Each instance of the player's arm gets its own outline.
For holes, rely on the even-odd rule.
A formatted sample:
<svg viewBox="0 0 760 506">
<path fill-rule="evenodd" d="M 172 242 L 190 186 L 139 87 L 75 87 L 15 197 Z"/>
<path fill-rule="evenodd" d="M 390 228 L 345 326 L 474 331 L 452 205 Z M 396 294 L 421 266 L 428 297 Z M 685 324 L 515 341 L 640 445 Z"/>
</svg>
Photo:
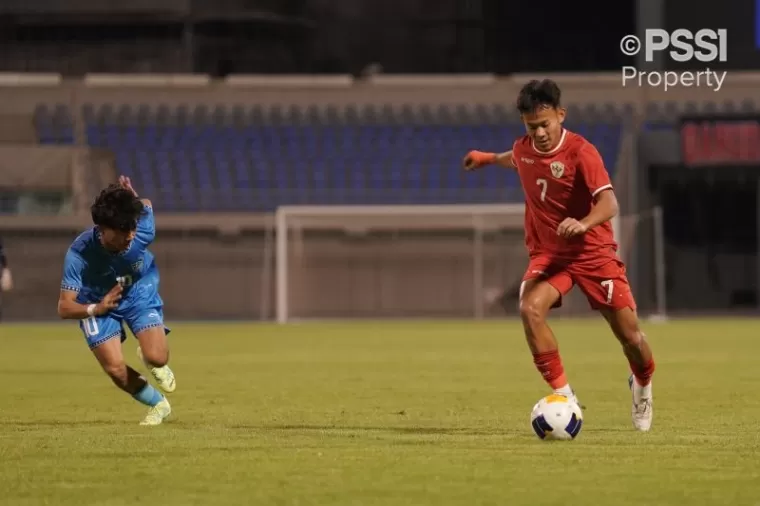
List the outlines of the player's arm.
<svg viewBox="0 0 760 506">
<path fill-rule="evenodd" d="M 155 237 L 155 223 L 152 202 L 148 199 L 144 198 L 140 200 L 144 207 L 144 211 L 137 224 L 137 239 L 146 247 L 151 244 Z M 132 186 L 130 178 L 123 176 L 119 176 L 119 183 L 121 187 L 130 191 L 137 197 L 138 195 L 136 191 Z"/>
<path fill-rule="evenodd" d="M 83 319 L 88 317 L 88 305 L 81 304 L 76 301 L 79 292 L 83 285 L 82 281 L 85 268 L 85 262 L 79 254 L 69 249 L 64 259 L 63 275 L 57 308 L 57 312 L 60 318 L 65 319 Z"/>
<path fill-rule="evenodd" d="M 118 302 L 121 298 L 122 286 L 118 283 L 99 303 L 93 304 L 81 304 L 76 301 L 78 292 L 76 291 L 61 289 L 57 309 L 59 317 L 63 319 L 75 319 L 79 320 L 87 318 L 91 316 L 99 316 L 105 314 L 118 306 Z"/>
<path fill-rule="evenodd" d="M 7 268 L 8 266 L 8 262 L 7 257 L 5 253 L 2 241 L 2 239 L 0 239 L 0 269 Z"/>
<path fill-rule="evenodd" d="M 619 210 L 618 202 L 613 190 L 610 178 L 603 161 L 597 149 L 592 144 L 586 143 L 579 152 L 578 169 L 583 177 L 588 190 L 594 199 L 594 203 L 588 215 L 579 220 L 572 218 L 566 218 L 558 227 L 557 234 L 563 237 L 570 237 L 581 234 L 610 220 L 618 214 Z"/>
<path fill-rule="evenodd" d="M 149 246 L 155 238 L 156 233 L 154 212 L 150 202 L 148 199 L 142 199 L 143 205 L 145 206 L 139 220 L 138 219 L 136 234 L 136 240 L 145 247 Z"/>
<path fill-rule="evenodd" d="M 474 170 L 489 165 L 496 164 L 509 169 L 516 169 L 516 165 L 513 158 L 513 151 L 511 150 L 501 153 L 496 153 L 484 152 L 473 150 L 468 153 L 463 160 L 463 164 L 466 170 Z"/>
<path fill-rule="evenodd" d="M 594 204 L 589 214 L 580 221 L 588 229 L 595 227 L 610 220 L 618 214 L 619 207 L 608 172 L 605 167 L 602 157 L 594 145 L 590 143 L 586 143 L 579 152 L 579 166 L 588 189 L 594 199 Z"/>
<path fill-rule="evenodd" d="M 83 287 L 83 277 L 86 267 L 86 263 L 79 253 L 69 249 L 64 259 L 63 275 L 57 308 L 57 313 L 61 319 L 82 319 L 92 316 L 96 316 L 104 314 L 116 307 L 121 297 L 122 287 L 118 284 L 97 304 L 82 304 L 77 301 L 77 295 Z"/>
<path fill-rule="evenodd" d="M 594 196 L 596 202 L 588 215 L 580 221 L 587 230 L 602 224 L 614 218 L 619 213 L 619 207 L 617 199 L 611 186 L 602 190 Z"/>
<path fill-rule="evenodd" d="M 121 187 L 130 191 L 134 194 L 135 198 L 139 196 L 135 189 L 133 187 L 131 183 L 131 178 L 124 176 L 119 176 L 119 183 Z M 140 200 L 144 206 L 152 208 L 152 202 L 148 199 L 144 198 Z"/>
</svg>

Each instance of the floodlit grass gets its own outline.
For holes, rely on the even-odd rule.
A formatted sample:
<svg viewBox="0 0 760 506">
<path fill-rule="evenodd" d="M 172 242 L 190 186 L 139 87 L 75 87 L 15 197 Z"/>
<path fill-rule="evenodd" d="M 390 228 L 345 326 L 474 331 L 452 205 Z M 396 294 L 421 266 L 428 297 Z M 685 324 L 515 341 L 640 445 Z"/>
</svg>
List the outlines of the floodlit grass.
<svg viewBox="0 0 760 506">
<path fill-rule="evenodd" d="M 518 323 L 425 322 L 305 324 L 286 326 L 227 324 L 185 324 L 171 326 L 172 363 L 179 387 L 170 397 L 174 412 L 168 423 L 158 427 L 137 426 L 146 409 L 112 386 L 89 353 L 76 325 L 0 325 L 0 503 L 12 505 L 123 505 L 155 503 L 165 505 L 522 505 L 760 505 L 760 372 L 760 320 L 697 320 L 645 326 L 656 355 L 655 420 L 651 434 L 636 433 L 631 426 L 626 361 L 601 319 L 554 322 L 568 376 L 586 407 L 584 428 L 575 442 L 541 442 L 529 427 L 530 408 L 547 390 L 533 366 Z M 124 345 L 127 361 L 137 365 L 132 338 Z"/>
</svg>

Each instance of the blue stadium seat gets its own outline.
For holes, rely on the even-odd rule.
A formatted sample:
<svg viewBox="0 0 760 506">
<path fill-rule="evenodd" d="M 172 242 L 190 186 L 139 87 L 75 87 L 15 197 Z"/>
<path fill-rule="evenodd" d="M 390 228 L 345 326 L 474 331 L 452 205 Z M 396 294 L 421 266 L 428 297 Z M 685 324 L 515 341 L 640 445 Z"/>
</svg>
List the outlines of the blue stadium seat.
<svg viewBox="0 0 760 506">
<path fill-rule="evenodd" d="M 400 105 L 382 104 L 245 106 L 84 104 L 81 111 L 88 145 L 114 150 L 117 168 L 134 179 L 161 209 L 174 212 L 271 211 L 282 204 L 422 204 L 503 202 L 521 198 L 518 178 L 513 172 L 497 170 L 466 174 L 459 168 L 463 153 L 472 148 L 494 151 L 506 150 L 525 131 L 515 112 L 502 104 L 448 104 Z M 622 108 L 604 104 L 571 108 L 567 125 L 597 145 L 609 170 L 614 172 L 624 125 L 634 115 L 630 104 Z M 39 104 L 33 117 L 41 143 L 66 144 L 74 141 L 72 114 L 60 104 Z M 646 109 L 645 127 L 671 125 L 683 110 L 754 110 L 753 102 L 690 105 L 678 111 L 673 104 L 651 104 Z"/>
</svg>

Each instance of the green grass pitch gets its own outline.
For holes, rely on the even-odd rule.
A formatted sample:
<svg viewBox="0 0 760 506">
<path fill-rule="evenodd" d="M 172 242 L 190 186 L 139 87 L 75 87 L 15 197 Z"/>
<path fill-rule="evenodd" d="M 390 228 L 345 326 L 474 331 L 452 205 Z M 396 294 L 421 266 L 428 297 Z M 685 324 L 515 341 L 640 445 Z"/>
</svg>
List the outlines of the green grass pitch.
<svg viewBox="0 0 760 506">
<path fill-rule="evenodd" d="M 172 361 L 179 387 L 170 397 L 174 412 L 168 423 L 158 427 L 137 426 L 146 409 L 115 389 L 89 353 L 75 325 L 0 325 L 0 503 L 12 505 L 253 505 L 567 505 L 759 505 L 760 499 L 760 320 L 697 320 L 645 326 L 657 359 L 653 431 L 642 435 L 631 426 L 626 364 L 619 346 L 600 319 L 553 322 L 570 380 L 587 408 L 583 430 L 575 442 L 541 442 L 528 426 L 531 406 L 548 391 L 535 370 L 518 322 L 418 322 L 304 323 L 291 326 L 189 323 L 172 325 Z M 125 343 L 127 362 L 136 365 L 134 338 Z"/>
</svg>

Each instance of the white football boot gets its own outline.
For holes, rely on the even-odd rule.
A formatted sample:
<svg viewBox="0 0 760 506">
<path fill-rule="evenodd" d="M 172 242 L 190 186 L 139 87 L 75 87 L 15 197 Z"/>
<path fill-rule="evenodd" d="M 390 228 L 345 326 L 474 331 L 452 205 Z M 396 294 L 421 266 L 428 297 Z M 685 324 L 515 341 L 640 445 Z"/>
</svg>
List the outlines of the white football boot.
<svg viewBox="0 0 760 506">
<path fill-rule="evenodd" d="M 575 393 L 573 393 L 572 400 L 583 410 L 587 409 L 586 408 L 585 405 L 581 404 L 580 400 L 579 399 Z"/>
<path fill-rule="evenodd" d="M 139 424 L 143 426 L 154 426 L 159 425 L 171 414 L 171 407 L 167 399 L 164 397 L 157 405 L 150 408 L 147 415 Z"/>
<path fill-rule="evenodd" d="M 568 399 L 576 404 L 583 410 L 587 408 L 581 404 L 577 396 L 574 391 L 569 386 L 560 389 L 554 390 L 554 393 L 568 398 Z"/>
<path fill-rule="evenodd" d="M 639 431 L 646 432 L 650 430 L 652 423 L 653 416 L 652 397 L 652 385 L 651 380 L 648 386 L 640 386 L 635 377 L 631 375 L 628 381 L 632 394 L 632 405 L 631 414 L 634 427 Z"/>
<path fill-rule="evenodd" d="M 154 367 L 145 361 L 140 347 L 138 345 L 137 350 L 137 354 L 139 358 L 149 370 L 161 389 L 167 393 L 173 393 L 176 389 L 176 382 L 174 374 L 168 365 L 161 367 Z"/>
<path fill-rule="evenodd" d="M 573 390 L 573 394 L 572 397 L 569 398 L 577 404 L 577 406 L 581 408 L 581 410 L 586 410 L 586 409 L 585 405 L 582 404 L 577 396 Z"/>
</svg>

